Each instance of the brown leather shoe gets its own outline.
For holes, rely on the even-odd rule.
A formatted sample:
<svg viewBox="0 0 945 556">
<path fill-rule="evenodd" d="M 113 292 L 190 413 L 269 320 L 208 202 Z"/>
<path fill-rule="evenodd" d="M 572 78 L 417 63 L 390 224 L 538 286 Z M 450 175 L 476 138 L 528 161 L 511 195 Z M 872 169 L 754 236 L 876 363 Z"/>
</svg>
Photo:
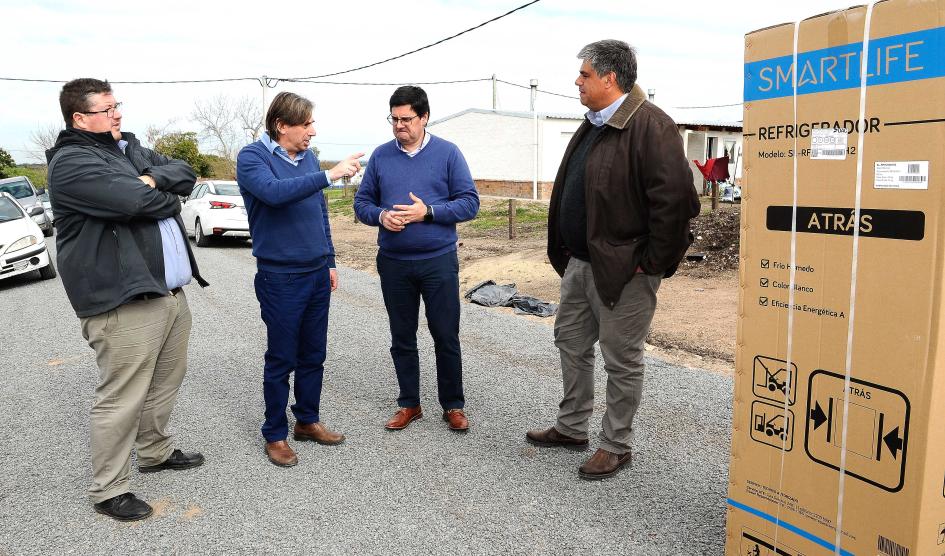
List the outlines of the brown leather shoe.
<svg viewBox="0 0 945 556">
<path fill-rule="evenodd" d="M 400 408 L 388 422 L 386 423 L 385 428 L 389 430 L 400 430 L 405 428 L 413 421 L 422 418 L 422 409 L 420 405 L 415 407 L 408 407 Z"/>
<path fill-rule="evenodd" d="M 603 449 L 598 449 L 592 457 L 579 468 L 579 475 L 582 479 L 591 480 L 598 480 L 613 476 L 626 464 L 631 461 L 631 451 L 621 455 L 615 454 Z"/>
<path fill-rule="evenodd" d="M 288 444 L 286 440 L 267 443 L 265 448 L 265 452 L 271 462 L 277 466 L 286 467 L 295 466 L 298 462 L 297 456 L 293 449 Z"/>
<path fill-rule="evenodd" d="M 534 445 L 541 447 L 562 447 L 574 451 L 583 451 L 587 449 L 589 444 L 587 439 L 578 439 L 560 433 L 554 426 L 546 430 L 531 430 L 526 432 L 526 441 Z"/>
<path fill-rule="evenodd" d="M 296 423 L 293 432 L 293 436 L 296 441 L 313 441 L 319 444 L 326 445 L 337 445 L 341 443 L 345 440 L 345 435 L 331 431 L 320 422 L 306 424 Z"/>
<path fill-rule="evenodd" d="M 465 415 L 463 409 L 452 409 L 444 411 L 442 419 L 448 423 L 448 429 L 459 432 L 467 432 L 469 428 L 468 418 Z"/>
</svg>

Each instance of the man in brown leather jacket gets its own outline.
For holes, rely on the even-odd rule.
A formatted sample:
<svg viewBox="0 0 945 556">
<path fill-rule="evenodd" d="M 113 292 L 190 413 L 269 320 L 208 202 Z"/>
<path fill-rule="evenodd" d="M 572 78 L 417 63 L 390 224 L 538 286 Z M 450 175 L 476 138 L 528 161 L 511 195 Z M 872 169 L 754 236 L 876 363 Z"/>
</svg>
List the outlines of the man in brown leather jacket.
<svg viewBox="0 0 945 556">
<path fill-rule="evenodd" d="M 608 377 L 600 447 L 579 470 L 579 477 L 591 480 L 612 476 L 631 459 L 632 422 L 641 400 L 644 363 L 644 344 L 656 307 L 656 294 L 662 279 L 672 276 L 691 242 L 689 220 L 699 214 L 700 205 L 676 123 L 648 100 L 636 81 L 636 60 L 634 50 L 622 41 L 605 40 L 586 45 L 577 55 L 583 62 L 576 80 L 582 104 L 588 108 L 587 117 L 570 141 L 556 177 L 550 203 L 548 227 L 548 254 L 551 264 L 562 277 L 560 306 L 555 325 L 555 344 L 560 350 L 564 391 L 555 425 L 546 430 L 532 430 L 525 437 L 533 445 L 585 450 L 588 446 L 588 422 L 593 410 L 595 343 L 599 342 Z"/>
</svg>

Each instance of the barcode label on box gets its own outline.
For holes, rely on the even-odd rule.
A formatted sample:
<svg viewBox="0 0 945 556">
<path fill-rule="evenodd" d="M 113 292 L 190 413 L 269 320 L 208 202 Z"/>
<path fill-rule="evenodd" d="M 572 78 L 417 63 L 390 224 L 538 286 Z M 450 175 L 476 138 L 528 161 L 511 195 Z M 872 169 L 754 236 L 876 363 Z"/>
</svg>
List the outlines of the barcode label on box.
<svg viewBox="0 0 945 556">
<path fill-rule="evenodd" d="M 848 136 L 847 131 L 831 128 L 824 129 L 815 129 L 811 130 L 811 145 L 810 158 L 813 160 L 846 160 Z"/>
<path fill-rule="evenodd" d="M 879 189 L 901 189 L 924 190 L 928 189 L 929 175 L 929 161 L 903 161 L 899 162 L 883 161 L 875 163 L 875 169 L 874 188 Z"/>
</svg>

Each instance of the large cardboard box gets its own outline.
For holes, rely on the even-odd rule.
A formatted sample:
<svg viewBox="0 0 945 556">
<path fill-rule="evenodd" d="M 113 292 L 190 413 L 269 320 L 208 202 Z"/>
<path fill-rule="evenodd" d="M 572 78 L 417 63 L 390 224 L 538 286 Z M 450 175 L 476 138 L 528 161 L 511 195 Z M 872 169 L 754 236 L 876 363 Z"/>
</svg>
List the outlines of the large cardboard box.
<svg viewBox="0 0 945 556">
<path fill-rule="evenodd" d="M 841 554 L 899 556 L 939 556 L 945 553 L 945 280 L 945 0 L 891 0 L 812 17 L 797 25 L 797 86 L 795 95 L 795 23 L 780 25 L 747 34 L 745 53 L 745 159 L 742 210 L 740 287 L 733 432 L 725 554 L 748 556 Z M 868 18 L 866 87 L 861 87 L 860 63 Z"/>
</svg>

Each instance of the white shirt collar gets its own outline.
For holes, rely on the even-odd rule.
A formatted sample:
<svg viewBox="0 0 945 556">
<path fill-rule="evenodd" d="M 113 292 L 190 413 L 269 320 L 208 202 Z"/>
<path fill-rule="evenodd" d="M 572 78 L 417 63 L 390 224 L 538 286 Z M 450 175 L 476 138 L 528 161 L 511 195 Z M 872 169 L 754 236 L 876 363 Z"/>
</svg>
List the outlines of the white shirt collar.
<svg viewBox="0 0 945 556">
<path fill-rule="evenodd" d="M 411 152 L 407 151 L 399 141 L 395 140 L 397 145 L 398 149 L 406 154 L 410 157 L 414 157 L 430 142 L 431 134 L 424 128 L 424 137 L 421 142 L 420 146 L 415 150 Z"/>
</svg>

